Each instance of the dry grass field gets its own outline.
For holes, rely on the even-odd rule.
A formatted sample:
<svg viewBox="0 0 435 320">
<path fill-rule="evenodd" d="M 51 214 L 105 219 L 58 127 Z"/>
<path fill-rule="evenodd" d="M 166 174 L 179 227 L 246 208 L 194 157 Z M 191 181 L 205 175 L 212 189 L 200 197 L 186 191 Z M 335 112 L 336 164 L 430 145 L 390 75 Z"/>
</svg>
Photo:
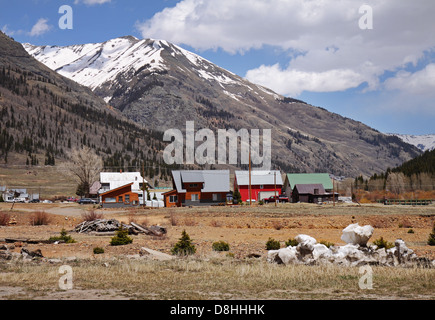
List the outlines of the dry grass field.
<svg viewBox="0 0 435 320">
<path fill-rule="evenodd" d="M 341 239 L 342 229 L 352 223 L 369 224 L 376 228 L 371 241 L 381 237 L 391 242 L 400 237 L 418 256 L 435 259 L 435 248 L 426 244 L 435 220 L 435 206 L 414 207 L 373 205 L 325 205 L 287 204 L 255 206 L 155 209 L 133 209 L 127 210 L 101 209 L 73 204 L 15 204 L 11 212 L 11 204 L 2 203 L 0 207 L 1 212 L 9 214 L 16 219 L 17 225 L 0 227 L 0 239 L 15 238 L 42 240 L 58 235 L 63 228 L 70 232 L 82 219 L 82 213 L 93 210 L 107 218 L 115 218 L 126 223 L 133 221 L 145 225 L 160 225 L 168 229 L 165 237 L 154 237 L 141 234 L 132 237 L 134 243 L 115 247 L 110 245 L 111 236 L 94 236 L 69 232 L 77 243 L 67 244 L 26 244 L 16 243 L 14 251 L 19 253 L 23 245 L 30 250 L 40 249 L 45 258 L 63 260 L 59 265 L 40 261 L 0 260 L 0 299 L 202 299 L 426 299 L 435 299 L 435 269 L 373 267 L 373 289 L 363 290 L 359 288 L 359 268 L 349 268 L 334 266 L 323 266 L 279 265 L 266 262 L 265 242 L 270 238 L 278 239 L 284 248 L 284 242 L 300 234 L 307 234 L 317 239 L 344 245 Z M 142 246 L 168 254 L 180 237 L 183 230 L 187 232 L 198 250 L 192 257 L 163 261 L 136 258 Z M 62 263 L 71 266 L 73 271 L 73 290 L 59 290 L 59 267 Z M 47 225 L 37 226 L 30 225 L 37 211 L 44 212 L 50 220 Z M 230 245 L 230 252 L 216 252 L 212 250 L 212 243 L 221 239 Z M 104 248 L 104 254 L 92 254 L 95 247 Z M 256 254 L 260 258 L 248 258 L 249 254 Z"/>
</svg>

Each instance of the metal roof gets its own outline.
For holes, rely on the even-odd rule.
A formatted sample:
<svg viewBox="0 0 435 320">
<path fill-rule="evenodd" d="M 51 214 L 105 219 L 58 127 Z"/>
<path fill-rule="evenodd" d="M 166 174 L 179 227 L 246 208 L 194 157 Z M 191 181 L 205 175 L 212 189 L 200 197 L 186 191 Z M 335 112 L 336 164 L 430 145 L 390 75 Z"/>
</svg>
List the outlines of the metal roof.
<svg viewBox="0 0 435 320">
<path fill-rule="evenodd" d="M 172 171 L 173 179 L 178 193 L 184 193 L 187 191 L 181 187 L 183 183 L 189 183 L 202 182 L 204 183 L 203 188 L 201 192 L 230 192 L 229 176 L 230 174 L 229 170 L 197 170 L 187 171 L 181 170 L 183 171 Z"/>
<path fill-rule="evenodd" d="M 318 194 L 321 195 L 325 194 L 326 193 L 324 188 L 322 184 L 296 184 L 295 187 L 297 190 L 299 194 L 314 194 L 314 190 L 317 189 L 318 189 Z"/>
<path fill-rule="evenodd" d="M 251 185 L 275 185 L 275 173 L 276 175 L 276 185 L 283 185 L 282 177 L 280 171 L 276 170 L 269 171 L 255 170 L 251 170 Z M 235 175 L 237 180 L 237 185 L 249 185 L 249 171 L 235 171 Z"/>
<path fill-rule="evenodd" d="M 204 183 L 205 181 L 203 173 L 200 171 L 183 171 L 181 172 L 180 172 L 183 183 Z"/>
<path fill-rule="evenodd" d="M 333 186 L 332 181 L 328 173 L 288 173 L 286 176 L 289 182 L 290 188 L 292 189 L 294 188 L 296 184 L 322 184 L 325 190 L 333 189 Z"/>
</svg>

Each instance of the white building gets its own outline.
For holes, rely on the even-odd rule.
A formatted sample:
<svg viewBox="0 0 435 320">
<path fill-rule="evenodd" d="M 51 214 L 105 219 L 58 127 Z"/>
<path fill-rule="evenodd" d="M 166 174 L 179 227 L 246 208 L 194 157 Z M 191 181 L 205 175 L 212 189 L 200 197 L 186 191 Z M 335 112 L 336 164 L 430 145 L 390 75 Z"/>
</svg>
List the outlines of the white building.
<svg viewBox="0 0 435 320">
<path fill-rule="evenodd" d="M 99 190 L 99 194 L 115 189 L 128 184 L 133 183 L 131 187 L 132 192 L 137 193 L 139 197 L 140 204 L 143 204 L 143 192 L 142 187 L 144 182 L 148 186 L 148 181 L 143 178 L 139 172 L 100 172 L 100 181 L 101 187 Z M 146 191 L 145 196 L 146 198 Z"/>
</svg>

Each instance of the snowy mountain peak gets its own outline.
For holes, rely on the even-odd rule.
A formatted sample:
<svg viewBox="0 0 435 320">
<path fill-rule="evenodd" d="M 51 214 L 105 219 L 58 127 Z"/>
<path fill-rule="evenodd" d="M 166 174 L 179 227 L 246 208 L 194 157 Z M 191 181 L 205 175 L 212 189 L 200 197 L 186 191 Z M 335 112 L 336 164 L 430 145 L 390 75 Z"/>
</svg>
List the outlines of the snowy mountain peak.
<svg viewBox="0 0 435 320">
<path fill-rule="evenodd" d="M 418 148 L 423 151 L 430 151 L 435 149 L 435 134 L 419 135 L 394 134 L 388 134 L 391 135 L 396 136 L 398 137 L 405 142 L 415 146 Z"/>
<path fill-rule="evenodd" d="M 40 47 L 29 44 L 22 44 L 27 52 L 41 62 L 62 75 L 90 88 L 94 90 L 106 82 L 115 80 L 119 73 L 126 72 L 137 71 L 146 64 L 151 71 L 165 70 L 165 66 L 161 57 L 161 52 L 163 48 L 161 41 L 150 39 L 140 40 L 131 36 L 126 36 L 107 41 L 103 43 L 76 45 L 63 47 L 53 46 L 44 46 Z"/>
</svg>

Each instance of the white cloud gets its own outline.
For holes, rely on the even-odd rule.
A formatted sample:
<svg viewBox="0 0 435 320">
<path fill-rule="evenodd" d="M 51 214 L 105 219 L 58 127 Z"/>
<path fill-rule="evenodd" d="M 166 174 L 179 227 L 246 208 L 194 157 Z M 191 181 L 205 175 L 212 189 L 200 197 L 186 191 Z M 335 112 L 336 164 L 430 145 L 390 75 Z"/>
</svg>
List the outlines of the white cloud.
<svg viewBox="0 0 435 320">
<path fill-rule="evenodd" d="M 385 81 L 385 88 L 389 90 L 397 90 L 411 94 L 416 95 L 430 95 L 435 96 L 435 64 L 433 63 L 428 65 L 424 69 L 414 72 L 414 73 L 403 71 L 398 72 L 395 77 L 390 78 Z"/>
<path fill-rule="evenodd" d="M 136 25 L 144 38 L 160 38 L 179 44 L 189 45 L 198 50 L 216 49 L 220 48 L 232 54 L 241 53 L 267 45 L 304 53 L 289 60 L 285 68 L 276 65 L 262 66 L 248 72 L 245 76 L 252 81 L 256 81 L 281 93 L 292 92 L 300 93 L 305 90 L 318 91 L 345 90 L 366 82 L 370 90 L 379 88 L 379 77 L 387 71 L 397 71 L 409 63 L 415 64 L 424 56 L 424 52 L 435 46 L 435 39 L 431 34 L 435 27 L 435 0 L 421 0 L 417 3 L 413 0 L 367 0 L 363 2 L 351 0 L 332 1 L 316 0 L 219 0 L 182 0 L 174 7 L 165 9 L 146 21 Z M 373 9 L 374 30 L 361 30 L 358 23 L 362 15 L 358 11 L 362 4 L 370 5 Z"/>
<path fill-rule="evenodd" d="M 39 19 L 35 25 L 34 25 L 29 33 L 30 36 L 39 36 L 49 31 L 52 27 L 53 26 L 48 25 L 48 19 L 42 18 L 40 19 Z"/>
<path fill-rule="evenodd" d="M 343 91 L 350 88 L 358 87 L 361 83 L 365 81 L 364 77 L 350 69 L 336 69 L 320 72 L 309 72 L 290 69 L 282 70 L 278 64 L 271 66 L 262 66 L 256 69 L 248 71 L 246 76 L 251 82 L 263 85 L 267 87 L 272 88 L 277 92 L 283 95 L 297 96 L 301 94 L 303 90 L 315 92 L 330 92 Z"/>
</svg>

